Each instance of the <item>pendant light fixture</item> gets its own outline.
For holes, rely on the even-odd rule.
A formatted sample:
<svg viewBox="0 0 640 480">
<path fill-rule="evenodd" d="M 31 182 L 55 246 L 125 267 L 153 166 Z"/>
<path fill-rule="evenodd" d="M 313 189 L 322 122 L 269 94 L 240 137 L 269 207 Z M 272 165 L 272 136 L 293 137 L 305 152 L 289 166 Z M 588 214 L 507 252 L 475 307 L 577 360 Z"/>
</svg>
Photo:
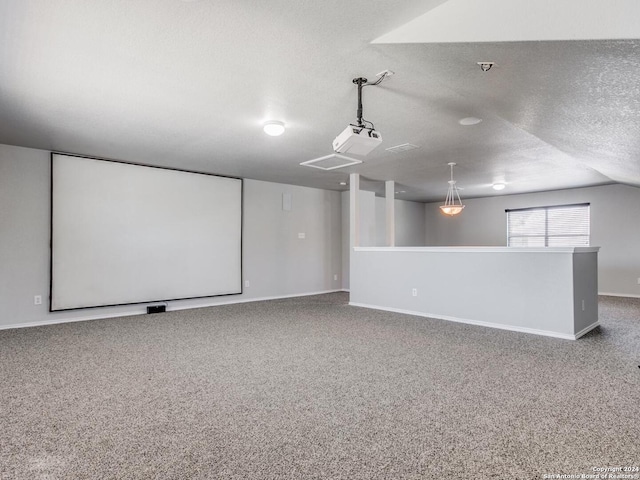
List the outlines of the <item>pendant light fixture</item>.
<svg viewBox="0 0 640 480">
<path fill-rule="evenodd" d="M 453 162 L 448 163 L 451 170 L 451 178 L 448 182 L 449 186 L 446 198 L 444 204 L 439 207 L 444 214 L 451 216 L 461 213 L 465 206 L 462 204 L 456 182 L 453 178 L 453 167 L 457 164 Z"/>
</svg>

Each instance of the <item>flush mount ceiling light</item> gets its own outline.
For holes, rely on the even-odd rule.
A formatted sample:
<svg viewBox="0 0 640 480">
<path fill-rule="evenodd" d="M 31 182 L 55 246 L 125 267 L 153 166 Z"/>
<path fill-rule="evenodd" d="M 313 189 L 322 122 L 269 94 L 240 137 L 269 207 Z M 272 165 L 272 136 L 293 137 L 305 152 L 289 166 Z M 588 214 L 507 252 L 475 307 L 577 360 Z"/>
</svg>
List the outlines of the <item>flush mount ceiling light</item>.
<svg viewBox="0 0 640 480">
<path fill-rule="evenodd" d="M 469 126 L 478 124 L 482 122 L 482 118 L 472 117 L 466 117 L 459 120 L 459 124 L 465 126 Z"/>
<path fill-rule="evenodd" d="M 506 186 L 504 183 L 496 183 L 492 185 L 492 188 L 497 191 L 503 190 Z"/>
<path fill-rule="evenodd" d="M 274 120 L 271 120 L 264 122 L 263 127 L 264 132 L 271 136 L 279 136 L 283 134 L 285 130 L 285 126 L 283 122 Z"/>
<path fill-rule="evenodd" d="M 453 162 L 448 163 L 451 170 L 451 178 L 448 182 L 449 185 L 447 195 L 444 204 L 439 207 L 444 214 L 451 216 L 461 213 L 465 206 L 462 204 L 456 183 L 456 182 L 453 178 L 453 167 L 457 164 Z"/>
</svg>

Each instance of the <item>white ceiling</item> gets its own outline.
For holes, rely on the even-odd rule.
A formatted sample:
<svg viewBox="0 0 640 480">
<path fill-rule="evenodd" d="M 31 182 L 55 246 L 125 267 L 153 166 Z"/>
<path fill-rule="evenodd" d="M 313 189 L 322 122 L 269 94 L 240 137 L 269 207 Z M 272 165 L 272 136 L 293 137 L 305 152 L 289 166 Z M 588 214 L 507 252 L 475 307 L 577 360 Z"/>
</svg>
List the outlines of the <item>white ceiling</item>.
<svg viewBox="0 0 640 480">
<path fill-rule="evenodd" d="M 640 3 L 635 0 L 326 0 L 321 2 L 306 0 L 0 0 L 0 143 L 336 190 L 352 171 L 363 174 L 367 188 L 384 190 L 380 181 L 395 180 L 403 198 L 426 201 L 443 199 L 449 174 L 447 162 L 458 162 L 455 174 L 464 197 L 495 195 L 489 185 L 500 180 L 508 185 L 503 194 L 559 189 L 618 182 L 640 187 Z M 356 117 L 356 89 L 351 80 L 362 75 L 372 80 L 386 68 L 397 73 L 379 86 L 364 88 L 364 115 L 382 133 L 383 145 L 365 157 L 360 165 L 327 172 L 298 165 L 304 161 L 332 153 L 331 141 Z M 260 127 L 267 119 L 284 120 L 288 129 L 282 137 L 267 137 Z M 409 142 L 421 148 L 403 153 L 387 152 L 386 148 Z M 458 120 L 472 115 L 484 119 L 476 126 L 460 126 Z M 495 67 L 482 73 L 477 61 L 494 61 Z"/>
</svg>

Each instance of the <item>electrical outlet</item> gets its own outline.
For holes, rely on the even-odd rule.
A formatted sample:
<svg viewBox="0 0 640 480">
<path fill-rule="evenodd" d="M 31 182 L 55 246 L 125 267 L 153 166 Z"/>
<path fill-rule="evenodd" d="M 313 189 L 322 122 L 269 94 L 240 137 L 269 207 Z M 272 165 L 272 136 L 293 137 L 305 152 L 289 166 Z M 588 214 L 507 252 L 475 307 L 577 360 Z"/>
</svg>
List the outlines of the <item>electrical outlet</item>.
<svg viewBox="0 0 640 480">
<path fill-rule="evenodd" d="M 337 281 L 338 279 L 338 275 L 336 274 L 334 274 L 334 281 Z"/>
<path fill-rule="evenodd" d="M 417 297 L 418 293 L 417 295 L 417 288 L 413 288 L 412 291 L 412 296 Z"/>
<path fill-rule="evenodd" d="M 41 305 L 42 303 L 42 296 L 40 295 L 35 295 L 34 298 L 34 305 Z"/>
<path fill-rule="evenodd" d="M 247 279 L 244 283 L 245 288 L 249 288 L 250 287 L 250 283 Z"/>
</svg>

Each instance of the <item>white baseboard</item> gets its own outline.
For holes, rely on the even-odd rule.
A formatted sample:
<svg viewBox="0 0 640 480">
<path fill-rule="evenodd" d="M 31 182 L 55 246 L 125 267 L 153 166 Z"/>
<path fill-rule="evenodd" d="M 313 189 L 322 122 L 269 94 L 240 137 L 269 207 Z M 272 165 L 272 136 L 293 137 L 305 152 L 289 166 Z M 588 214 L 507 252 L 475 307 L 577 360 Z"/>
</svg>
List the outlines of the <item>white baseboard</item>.
<svg viewBox="0 0 640 480">
<path fill-rule="evenodd" d="M 610 296 L 628 298 L 640 298 L 640 294 L 626 294 L 614 293 L 598 292 L 599 297 L 600 296 Z"/>
<path fill-rule="evenodd" d="M 0 330 L 43 326 L 55 324 L 78 322 L 138 315 L 146 315 L 146 303 L 141 310 L 136 310 L 113 313 L 104 313 L 79 317 L 50 319 L 33 322 L 22 323 L 6 325 L 0 325 Z M 167 311 L 175 311 L 224 305 L 263 301 L 291 298 L 316 295 L 339 292 L 343 290 L 337 289 L 295 294 L 252 298 L 242 298 L 234 300 L 214 301 L 196 305 L 182 306 L 168 306 Z M 168 302 L 149 302 L 149 304 L 165 304 Z"/>
<path fill-rule="evenodd" d="M 318 295 L 339 292 L 343 290 L 338 289 L 333 290 L 328 290 L 305 293 L 294 294 L 274 296 L 270 296 L 253 298 L 243 298 L 235 300 L 228 300 L 208 303 L 191 306 L 176 306 L 167 309 L 167 311 L 174 311 L 198 308 L 203 308 L 221 305 L 235 304 L 274 300 L 300 297 Z"/>
<path fill-rule="evenodd" d="M 569 340 L 575 340 L 586 333 L 599 325 L 599 322 L 594 323 L 577 334 L 568 334 L 544 330 L 534 329 L 526 327 L 513 326 L 488 322 L 441 315 L 415 311 L 365 304 L 350 302 L 349 305 L 353 306 L 393 312 L 448 321 L 467 324 L 512 331 L 539 335 Z"/>
<path fill-rule="evenodd" d="M 34 327 L 57 324 L 78 322 L 121 317 L 144 314 L 147 312 L 136 310 L 135 311 L 112 313 L 106 314 L 108 313 L 87 316 L 68 318 L 60 318 L 50 319 L 33 322 L 22 323 L 6 325 L 0 325 L 0 330 L 21 328 Z"/>
<path fill-rule="evenodd" d="M 577 339 L 581 337 L 597 327 L 601 325 L 600 324 L 597 320 L 596 322 L 586 327 L 582 330 L 579 332 L 575 334 L 575 339 Z"/>
</svg>

